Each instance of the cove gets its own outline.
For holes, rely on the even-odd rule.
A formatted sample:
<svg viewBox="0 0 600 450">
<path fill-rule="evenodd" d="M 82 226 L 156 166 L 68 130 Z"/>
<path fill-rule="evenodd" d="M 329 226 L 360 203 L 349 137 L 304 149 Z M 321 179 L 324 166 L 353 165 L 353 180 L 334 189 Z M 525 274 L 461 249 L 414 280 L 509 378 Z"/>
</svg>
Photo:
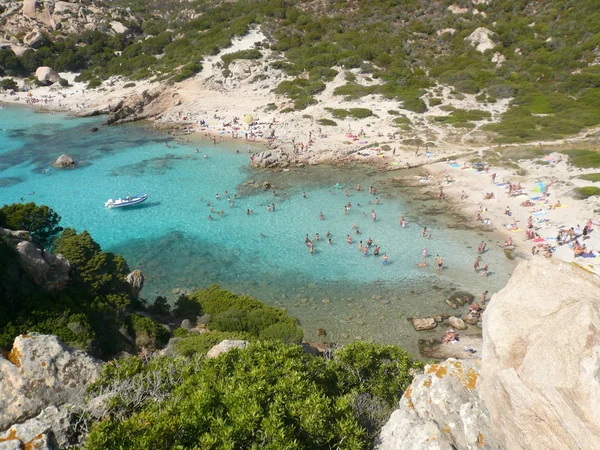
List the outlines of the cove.
<svg viewBox="0 0 600 450">
<path fill-rule="evenodd" d="M 416 340 L 427 335 L 415 333 L 406 318 L 453 312 L 443 302 L 454 290 L 466 290 L 478 296 L 484 290 L 494 292 L 504 286 L 514 265 L 493 245 L 483 258 L 490 266 L 490 278 L 483 278 L 471 273 L 477 245 L 483 238 L 472 231 L 451 229 L 437 205 L 414 199 L 404 190 L 386 183 L 386 175 L 373 174 L 370 167 L 335 168 L 329 167 L 302 168 L 280 173 L 249 168 L 248 146 L 242 141 L 215 144 L 202 140 L 176 145 L 165 131 L 155 131 L 145 123 L 106 127 L 99 118 L 74 118 L 9 105 L 0 111 L 0 204 L 23 201 L 49 205 L 62 216 L 61 226 L 89 231 L 103 249 L 124 255 L 131 268 L 142 268 L 147 281 L 141 295 L 152 302 L 158 294 L 174 300 L 179 293 L 216 283 L 236 293 L 251 295 L 269 304 L 285 308 L 301 322 L 307 340 L 317 340 L 317 328 L 325 328 L 328 340 L 344 343 L 358 338 L 399 344 L 416 354 Z M 143 205 L 130 209 L 107 209 L 102 205 L 110 198 L 147 193 L 150 197 Z M 364 257 L 357 249 L 358 240 L 365 242 L 370 237 L 390 257 L 387 265 L 372 254 Z M 51 165 L 61 153 L 68 153 L 77 163 L 77 169 L 55 169 Z M 447 267 L 440 275 L 435 267 L 435 254 L 441 254 Z M 424 246 L 428 248 L 428 268 L 417 267 Z M 316 250 L 311 256 L 304 242 L 306 233 L 313 241 Z M 426 225 L 433 238 L 423 239 L 420 230 Z M 409 224 L 404 230 L 398 222 L 403 215 Z M 370 185 L 377 187 L 377 196 L 367 193 Z M 265 180 L 273 184 L 274 189 L 262 189 Z M 348 201 L 352 206 L 346 215 L 343 208 Z M 327 243 L 326 232 L 332 234 L 332 245 Z M 371 219 L 371 210 L 377 214 L 377 221 Z M 364 190 L 354 190 L 359 182 Z M 354 242 L 347 245 L 347 234 Z M 274 203 L 275 211 L 266 209 Z"/>
</svg>

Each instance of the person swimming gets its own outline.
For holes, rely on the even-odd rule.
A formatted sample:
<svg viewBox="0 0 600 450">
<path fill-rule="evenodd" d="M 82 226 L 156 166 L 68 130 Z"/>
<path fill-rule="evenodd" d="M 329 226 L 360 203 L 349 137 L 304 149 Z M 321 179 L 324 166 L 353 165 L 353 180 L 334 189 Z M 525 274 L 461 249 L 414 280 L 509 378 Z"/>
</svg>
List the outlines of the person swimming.
<svg viewBox="0 0 600 450">
<path fill-rule="evenodd" d="M 353 239 L 352 238 L 350 235 L 347 235 L 347 242 L 348 244 L 352 244 Z"/>
<path fill-rule="evenodd" d="M 210 221 L 214 220 L 211 214 L 210 216 L 209 214 L 208 219 Z"/>
<path fill-rule="evenodd" d="M 332 234 L 328 231 L 327 230 L 326 237 L 328 238 L 332 236 Z"/>
<path fill-rule="evenodd" d="M 320 220 L 324 220 L 324 216 L 323 212 L 320 212 L 319 216 Z"/>
<path fill-rule="evenodd" d="M 328 244 L 331 245 L 333 244 L 332 240 L 330 237 L 328 240 Z"/>
<path fill-rule="evenodd" d="M 319 241 L 320 240 L 320 236 L 319 233 L 316 233 L 315 238 L 315 240 Z"/>
</svg>

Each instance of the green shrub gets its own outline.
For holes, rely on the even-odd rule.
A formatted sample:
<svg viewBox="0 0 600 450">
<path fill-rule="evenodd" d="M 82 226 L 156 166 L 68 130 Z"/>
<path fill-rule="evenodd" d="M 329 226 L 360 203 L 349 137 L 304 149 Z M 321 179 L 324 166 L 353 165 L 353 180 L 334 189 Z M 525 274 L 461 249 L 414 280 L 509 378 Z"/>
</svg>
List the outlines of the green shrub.
<svg viewBox="0 0 600 450">
<path fill-rule="evenodd" d="M 173 308 L 173 315 L 178 318 L 185 319 L 195 320 L 197 316 L 201 316 L 203 314 L 203 310 L 201 305 L 196 299 L 186 295 L 180 295 L 176 301 Z"/>
<path fill-rule="evenodd" d="M 18 90 L 18 86 L 16 82 L 11 78 L 8 78 L 0 80 L 0 89 L 17 91 Z"/>
<path fill-rule="evenodd" d="M 427 111 L 427 106 L 424 101 L 420 98 L 416 97 L 411 97 L 413 98 L 408 98 L 403 101 L 402 108 L 418 113 L 423 113 Z"/>
<path fill-rule="evenodd" d="M 260 331 L 259 338 L 265 340 L 274 340 L 282 342 L 286 344 L 301 344 L 303 337 L 303 330 L 297 326 L 286 323 L 276 323 Z"/>
<path fill-rule="evenodd" d="M 136 83 L 131 82 L 129 83 L 124 84 L 123 88 L 131 88 L 136 86 Z"/>
<path fill-rule="evenodd" d="M 600 188 L 595 186 L 586 186 L 584 187 L 580 187 L 575 189 L 576 192 L 578 197 L 582 199 L 586 199 L 592 196 L 600 195 Z"/>
<path fill-rule="evenodd" d="M 231 63 L 235 60 L 239 59 L 252 60 L 259 59 L 262 57 L 262 53 L 256 49 L 249 49 L 245 50 L 241 50 L 236 52 L 226 54 L 221 57 L 224 64 L 224 68 L 227 69 Z"/>
<path fill-rule="evenodd" d="M 158 296 L 152 304 L 148 308 L 148 312 L 155 315 L 162 316 L 166 316 L 170 314 L 170 310 L 171 308 L 166 298 L 162 296 Z"/>
<path fill-rule="evenodd" d="M 600 182 L 600 173 L 589 173 L 591 174 L 580 175 L 578 178 L 588 181 L 595 182 Z"/>
<path fill-rule="evenodd" d="M 580 168 L 600 168 L 600 153 L 595 151 L 587 150 L 570 150 L 565 152 L 569 157 L 569 162 L 574 166 Z"/>
<path fill-rule="evenodd" d="M 442 99 L 438 97 L 432 97 L 429 101 L 429 105 L 433 107 L 434 106 L 440 105 L 442 103 Z"/>
<path fill-rule="evenodd" d="M 324 118 L 320 119 L 318 119 L 317 122 L 319 125 L 326 126 L 337 126 L 337 123 L 334 121 L 330 119 Z"/>
<path fill-rule="evenodd" d="M 170 337 L 170 332 L 161 325 L 149 318 L 134 314 L 129 315 L 131 326 L 131 331 L 138 348 L 143 348 L 156 349 L 166 344 Z"/>
<path fill-rule="evenodd" d="M 60 86 L 64 87 L 68 87 L 69 85 L 69 84 L 68 80 L 61 77 L 59 80 L 59 82 Z"/>
<path fill-rule="evenodd" d="M 59 226 L 61 218 L 57 213 L 45 205 L 39 206 L 32 202 L 23 204 L 18 204 L 6 205 L 0 208 L 0 227 L 7 228 L 13 230 L 24 230 L 28 231 L 33 241 L 46 249 L 50 249 L 54 241 L 63 228 Z"/>
<path fill-rule="evenodd" d="M 101 80 L 95 78 L 88 81 L 87 89 L 94 89 L 100 86 L 101 86 L 102 82 Z"/>
<path fill-rule="evenodd" d="M 365 108 L 350 108 L 349 112 L 352 117 L 358 119 L 369 117 L 374 115 L 373 114 L 372 110 Z"/>
</svg>

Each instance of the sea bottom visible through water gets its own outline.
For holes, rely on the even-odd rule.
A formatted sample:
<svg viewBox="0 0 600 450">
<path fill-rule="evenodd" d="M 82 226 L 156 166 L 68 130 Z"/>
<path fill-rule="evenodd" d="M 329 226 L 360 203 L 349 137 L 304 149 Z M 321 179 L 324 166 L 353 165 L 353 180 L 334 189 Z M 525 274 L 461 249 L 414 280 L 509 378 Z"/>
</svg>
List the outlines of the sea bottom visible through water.
<svg viewBox="0 0 600 450">
<path fill-rule="evenodd" d="M 243 140 L 216 144 L 194 138 L 188 143 L 177 143 L 164 131 L 156 131 L 146 124 L 105 127 L 98 118 L 77 119 L 10 106 L 0 110 L 0 204 L 32 201 L 50 206 L 62 216 L 61 226 L 89 231 L 104 250 L 122 254 L 132 269 L 140 268 L 147 279 L 141 296 L 151 302 L 159 294 L 174 301 L 179 293 L 217 284 L 236 293 L 252 295 L 268 304 L 285 308 L 299 320 L 309 341 L 322 340 L 344 343 L 359 339 L 398 344 L 417 354 L 416 340 L 428 335 L 415 332 L 407 318 L 454 312 L 443 301 L 459 289 L 479 295 L 486 289 L 493 293 L 505 285 L 514 265 L 495 244 L 495 236 L 451 228 L 456 219 L 443 212 L 443 205 L 423 198 L 416 190 L 394 186 L 370 166 L 337 168 L 317 166 L 278 172 L 250 169 L 248 152 L 262 149 L 248 146 Z M 103 205 L 109 199 L 147 193 L 150 198 L 140 206 L 128 209 L 107 209 Z M 486 279 L 471 272 L 480 240 L 487 240 L 489 248 L 482 260 L 490 265 L 490 276 Z M 77 162 L 76 169 L 57 169 L 50 165 L 64 152 Z M 374 241 L 367 257 L 358 250 L 358 242 Z M 376 244 L 389 256 L 386 264 L 372 253 Z M 436 253 L 444 259 L 446 268 L 439 274 L 435 263 Z M 428 249 L 427 267 L 418 267 L 424 247 Z M 304 240 L 307 233 L 314 244 L 314 254 L 310 254 Z M 326 330 L 325 338 L 316 336 L 318 327 Z M 422 228 L 426 226 L 431 238 L 422 238 Z M 401 215 L 407 219 L 406 229 L 399 225 Z M 377 195 L 368 194 L 370 185 L 377 189 Z M 264 190 L 264 182 L 273 186 Z"/>
</svg>

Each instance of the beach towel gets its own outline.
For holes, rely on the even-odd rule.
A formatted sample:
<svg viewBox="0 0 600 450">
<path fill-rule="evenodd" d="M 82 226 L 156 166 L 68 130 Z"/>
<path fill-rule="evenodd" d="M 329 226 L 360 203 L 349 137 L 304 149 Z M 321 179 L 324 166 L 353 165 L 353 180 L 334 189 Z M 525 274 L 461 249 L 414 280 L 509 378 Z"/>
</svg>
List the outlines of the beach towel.
<svg viewBox="0 0 600 450">
<path fill-rule="evenodd" d="M 536 211 L 538 212 L 533 212 L 532 215 L 544 215 L 548 213 L 545 211 Z"/>
<path fill-rule="evenodd" d="M 456 168 L 458 168 L 462 166 L 459 164 L 453 163 L 449 165 L 451 165 L 451 167 Z"/>
<path fill-rule="evenodd" d="M 581 257 L 586 258 L 596 258 L 597 255 L 596 255 L 592 253 L 590 254 L 584 254 L 580 255 Z"/>
<path fill-rule="evenodd" d="M 523 231 L 519 228 L 518 228 L 516 229 L 510 230 L 513 232 Z"/>
<path fill-rule="evenodd" d="M 566 208 L 569 206 L 566 204 L 561 204 L 561 206 L 553 208 L 553 209 Z"/>
<path fill-rule="evenodd" d="M 551 240 L 556 240 L 556 237 L 547 237 L 546 240 L 550 241 Z"/>
<path fill-rule="evenodd" d="M 541 197 L 542 196 L 537 196 L 535 197 L 531 197 L 530 200 L 535 201 L 539 200 Z"/>
<path fill-rule="evenodd" d="M 504 183 L 496 183 L 496 187 L 497 186 L 501 187 L 505 185 Z"/>
<path fill-rule="evenodd" d="M 546 240 L 543 238 L 537 238 L 532 240 L 534 241 L 532 242 L 543 242 Z"/>
</svg>

